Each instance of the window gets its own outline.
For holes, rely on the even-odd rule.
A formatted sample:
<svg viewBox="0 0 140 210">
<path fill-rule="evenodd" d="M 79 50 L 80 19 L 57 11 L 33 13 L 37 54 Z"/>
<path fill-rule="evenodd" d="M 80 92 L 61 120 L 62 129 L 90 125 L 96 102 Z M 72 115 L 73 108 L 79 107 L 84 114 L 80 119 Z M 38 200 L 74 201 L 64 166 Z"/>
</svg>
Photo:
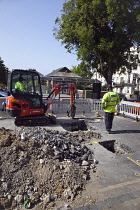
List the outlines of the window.
<svg viewBox="0 0 140 210">
<path fill-rule="evenodd" d="M 124 78 L 122 76 L 120 79 L 120 82 L 123 82 Z"/>
<path fill-rule="evenodd" d="M 19 93 L 20 91 L 20 94 L 33 94 L 31 95 L 37 94 L 41 95 L 41 89 L 39 77 L 37 73 L 30 71 L 23 71 L 17 70 L 12 73 L 12 92 L 15 93 Z M 20 80 L 20 78 L 24 79 L 22 80 L 22 84 L 23 85 L 19 85 L 19 87 L 21 86 L 22 88 L 23 89 L 17 88 L 16 87 L 17 83 L 21 83 Z"/>
<path fill-rule="evenodd" d="M 130 75 L 128 75 L 128 83 L 130 83 Z"/>
</svg>

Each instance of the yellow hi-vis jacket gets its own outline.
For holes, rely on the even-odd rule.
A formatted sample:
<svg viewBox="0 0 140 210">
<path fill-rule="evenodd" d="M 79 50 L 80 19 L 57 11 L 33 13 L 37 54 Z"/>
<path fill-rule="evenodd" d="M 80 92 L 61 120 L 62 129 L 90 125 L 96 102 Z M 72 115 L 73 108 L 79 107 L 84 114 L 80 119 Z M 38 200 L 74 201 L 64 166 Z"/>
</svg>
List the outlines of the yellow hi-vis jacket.
<svg viewBox="0 0 140 210">
<path fill-rule="evenodd" d="M 107 92 L 109 93 L 105 93 L 102 99 L 102 106 L 105 112 L 109 112 L 110 113 L 115 112 L 116 106 L 120 101 L 118 94 L 115 92 Z"/>
<path fill-rule="evenodd" d="M 24 84 L 22 82 L 18 81 L 15 85 L 15 89 L 17 89 L 23 92 L 27 92 L 26 91 L 24 87 Z"/>
</svg>

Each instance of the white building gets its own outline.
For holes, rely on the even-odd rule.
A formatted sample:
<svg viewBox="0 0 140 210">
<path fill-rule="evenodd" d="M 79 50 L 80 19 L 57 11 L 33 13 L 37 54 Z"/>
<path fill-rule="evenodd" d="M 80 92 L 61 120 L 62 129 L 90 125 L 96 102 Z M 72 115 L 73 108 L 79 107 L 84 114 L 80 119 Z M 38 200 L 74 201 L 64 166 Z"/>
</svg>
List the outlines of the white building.
<svg viewBox="0 0 140 210">
<path fill-rule="evenodd" d="M 125 74 L 120 74 L 118 71 L 117 73 L 113 75 L 112 82 L 114 88 L 112 89 L 115 91 L 119 93 L 121 93 L 125 94 L 128 99 L 131 98 L 133 98 L 134 92 L 135 94 L 137 90 L 140 96 L 140 47 L 135 46 L 131 48 L 131 52 L 135 55 L 136 55 L 136 61 L 138 65 L 137 66 L 135 70 L 134 68 L 130 74 L 129 71 L 126 71 Z M 103 87 L 106 83 L 106 82 L 105 78 L 100 75 L 95 71 L 93 74 L 93 79 L 97 79 L 101 81 Z"/>
</svg>

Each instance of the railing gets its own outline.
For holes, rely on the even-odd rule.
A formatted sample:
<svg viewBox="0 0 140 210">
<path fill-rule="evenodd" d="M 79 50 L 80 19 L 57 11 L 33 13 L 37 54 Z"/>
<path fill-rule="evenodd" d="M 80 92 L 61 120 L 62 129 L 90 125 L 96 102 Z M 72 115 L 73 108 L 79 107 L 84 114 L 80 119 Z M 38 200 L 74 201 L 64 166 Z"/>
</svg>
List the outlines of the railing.
<svg viewBox="0 0 140 210">
<path fill-rule="evenodd" d="M 76 113 L 79 113 L 92 112 L 93 108 L 93 100 L 91 99 L 76 99 L 75 102 L 76 109 Z M 53 113 L 67 113 L 65 112 L 70 111 L 70 100 L 68 99 L 64 99 L 60 100 L 54 99 L 53 102 L 52 107 Z"/>
<path fill-rule="evenodd" d="M 75 101 L 76 109 L 76 113 L 86 113 L 95 112 L 99 111 L 100 113 L 104 112 L 102 106 L 101 100 L 99 99 L 76 99 Z M 140 103 L 131 102 L 127 101 L 121 101 L 119 105 L 116 108 L 117 111 L 124 116 L 126 116 L 134 118 L 138 120 L 140 119 Z M 64 99 L 60 100 L 54 100 L 53 103 L 53 112 L 56 113 L 65 113 L 70 110 L 69 99 Z"/>
<path fill-rule="evenodd" d="M 93 99 L 92 102 L 93 102 L 93 106 L 92 111 L 95 112 L 93 111 L 97 112 L 96 111 L 102 112 L 103 111 L 102 104 L 100 99 Z"/>
<path fill-rule="evenodd" d="M 99 99 L 76 99 L 75 101 L 76 109 L 76 113 L 82 113 L 80 114 L 86 113 L 95 112 L 99 111 L 101 113 L 103 112 L 101 100 Z M 131 117 L 135 119 L 140 120 L 140 101 L 138 104 L 137 102 L 121 101 L 119 105 L 117 107 L 117 111 L 124 116 L 126 116 Z M 52 108 L 53 112 L 57 114 L 58 113 L 65 113 L 68 111 L 70 111 L 70 101 L 69 99 L 65 99 L 59 100 L 60 99 L 55 99 L 53 102 Z M 4 102 L 4 98 L 3 97 L 0 101 L 0 110 L 2 107 L 2 102 Z M 49 110 L 48 111 L 49 113 Z"/>
<path fill-rule="evenodd" d="M 136 102 L 122 101 L 121 102 L 118 106 L 118 109 L 119 113 L 124 115 L 125 116 L 131 117 L 136 119 L 139 120 L 140 118 L 140 103 Z"/>
<path fill-rule="evenodd" d="M 140 102 L 133 102 L 125 101 L 121 101 L 119 105 L 117 105 L 116 109 L 118 113 L 123 115 L 124 116 L 132 117 L 133 118 L 137 120 L 140 120 Z M 103 111 L 102 106 L 101 100 L 93 100 L 93 107 L 92 111 L 94 112 L 98 111 L 101 112 Z"/>
</svg>

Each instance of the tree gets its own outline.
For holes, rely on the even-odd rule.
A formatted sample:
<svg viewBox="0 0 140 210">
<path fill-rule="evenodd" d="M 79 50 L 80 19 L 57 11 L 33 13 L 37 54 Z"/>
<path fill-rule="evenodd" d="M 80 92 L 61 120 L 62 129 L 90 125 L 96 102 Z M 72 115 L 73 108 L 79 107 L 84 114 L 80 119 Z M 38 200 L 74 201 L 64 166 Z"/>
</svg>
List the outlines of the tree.
<svg viewBox="0 0 140 210">
<path fill-rule="evenodd" d="M 8 71 L 4 64 L 4 62 L 0 57 L 0 83 L 1 85 L 5 85 L 6 86 L 7 85 L 7 81 Z"/>
<path fill-rule="evenodd" d="M 140 24 L 140 0 L 71 0 L 64 3 L 63 6 L 61 17 L 57 18 L 55 22 L 56 26 L 54 29 L 54 35 L 56 39 L 60 40 L 70 54 L 74 50 L 77 55 L 78 59 L 83 61 L 87 63 L 92 68 L 96 68 L 99 73 L 104 76 L 108 84 L 112 84 L 112 75 L 118 71 L 122 68 L 121 73 L 125 72 L 127 67 L 131 70 L 134 62 L 131 62 L 130 57 L 130 47 L 140 44 L 140 30 L 139 32 Z"/>
<path fill-rule="evenodd" d="M 75 73 L 85 79 L 91 79 L 91 78 L 93 74 L 91 71 L 90 67 L 91 66 L 87 64 L 83 61 L 79 64 L 77 65 L 79 66 L 72 66 L 72 67 L 71 71 Z M 85 83 L 77 82 L 76 84 L 77 88 L 83 89 L 83 87 L 85 87 Z M 86 86 L 87 87 L 90 85 L 88 84 Z"/>
<path fill-rule="evenodd" d="M 83 78 L 87 79 L 91 79 L 91 78 L 93 74 L 91 71 L 90 67 L 91 66 L 84 63 L 85 62 L 81 62 L 81 63 L 77 65 L 79 66 L 72 66 L 74 67 L 70 70 Z"/>
</svg>

